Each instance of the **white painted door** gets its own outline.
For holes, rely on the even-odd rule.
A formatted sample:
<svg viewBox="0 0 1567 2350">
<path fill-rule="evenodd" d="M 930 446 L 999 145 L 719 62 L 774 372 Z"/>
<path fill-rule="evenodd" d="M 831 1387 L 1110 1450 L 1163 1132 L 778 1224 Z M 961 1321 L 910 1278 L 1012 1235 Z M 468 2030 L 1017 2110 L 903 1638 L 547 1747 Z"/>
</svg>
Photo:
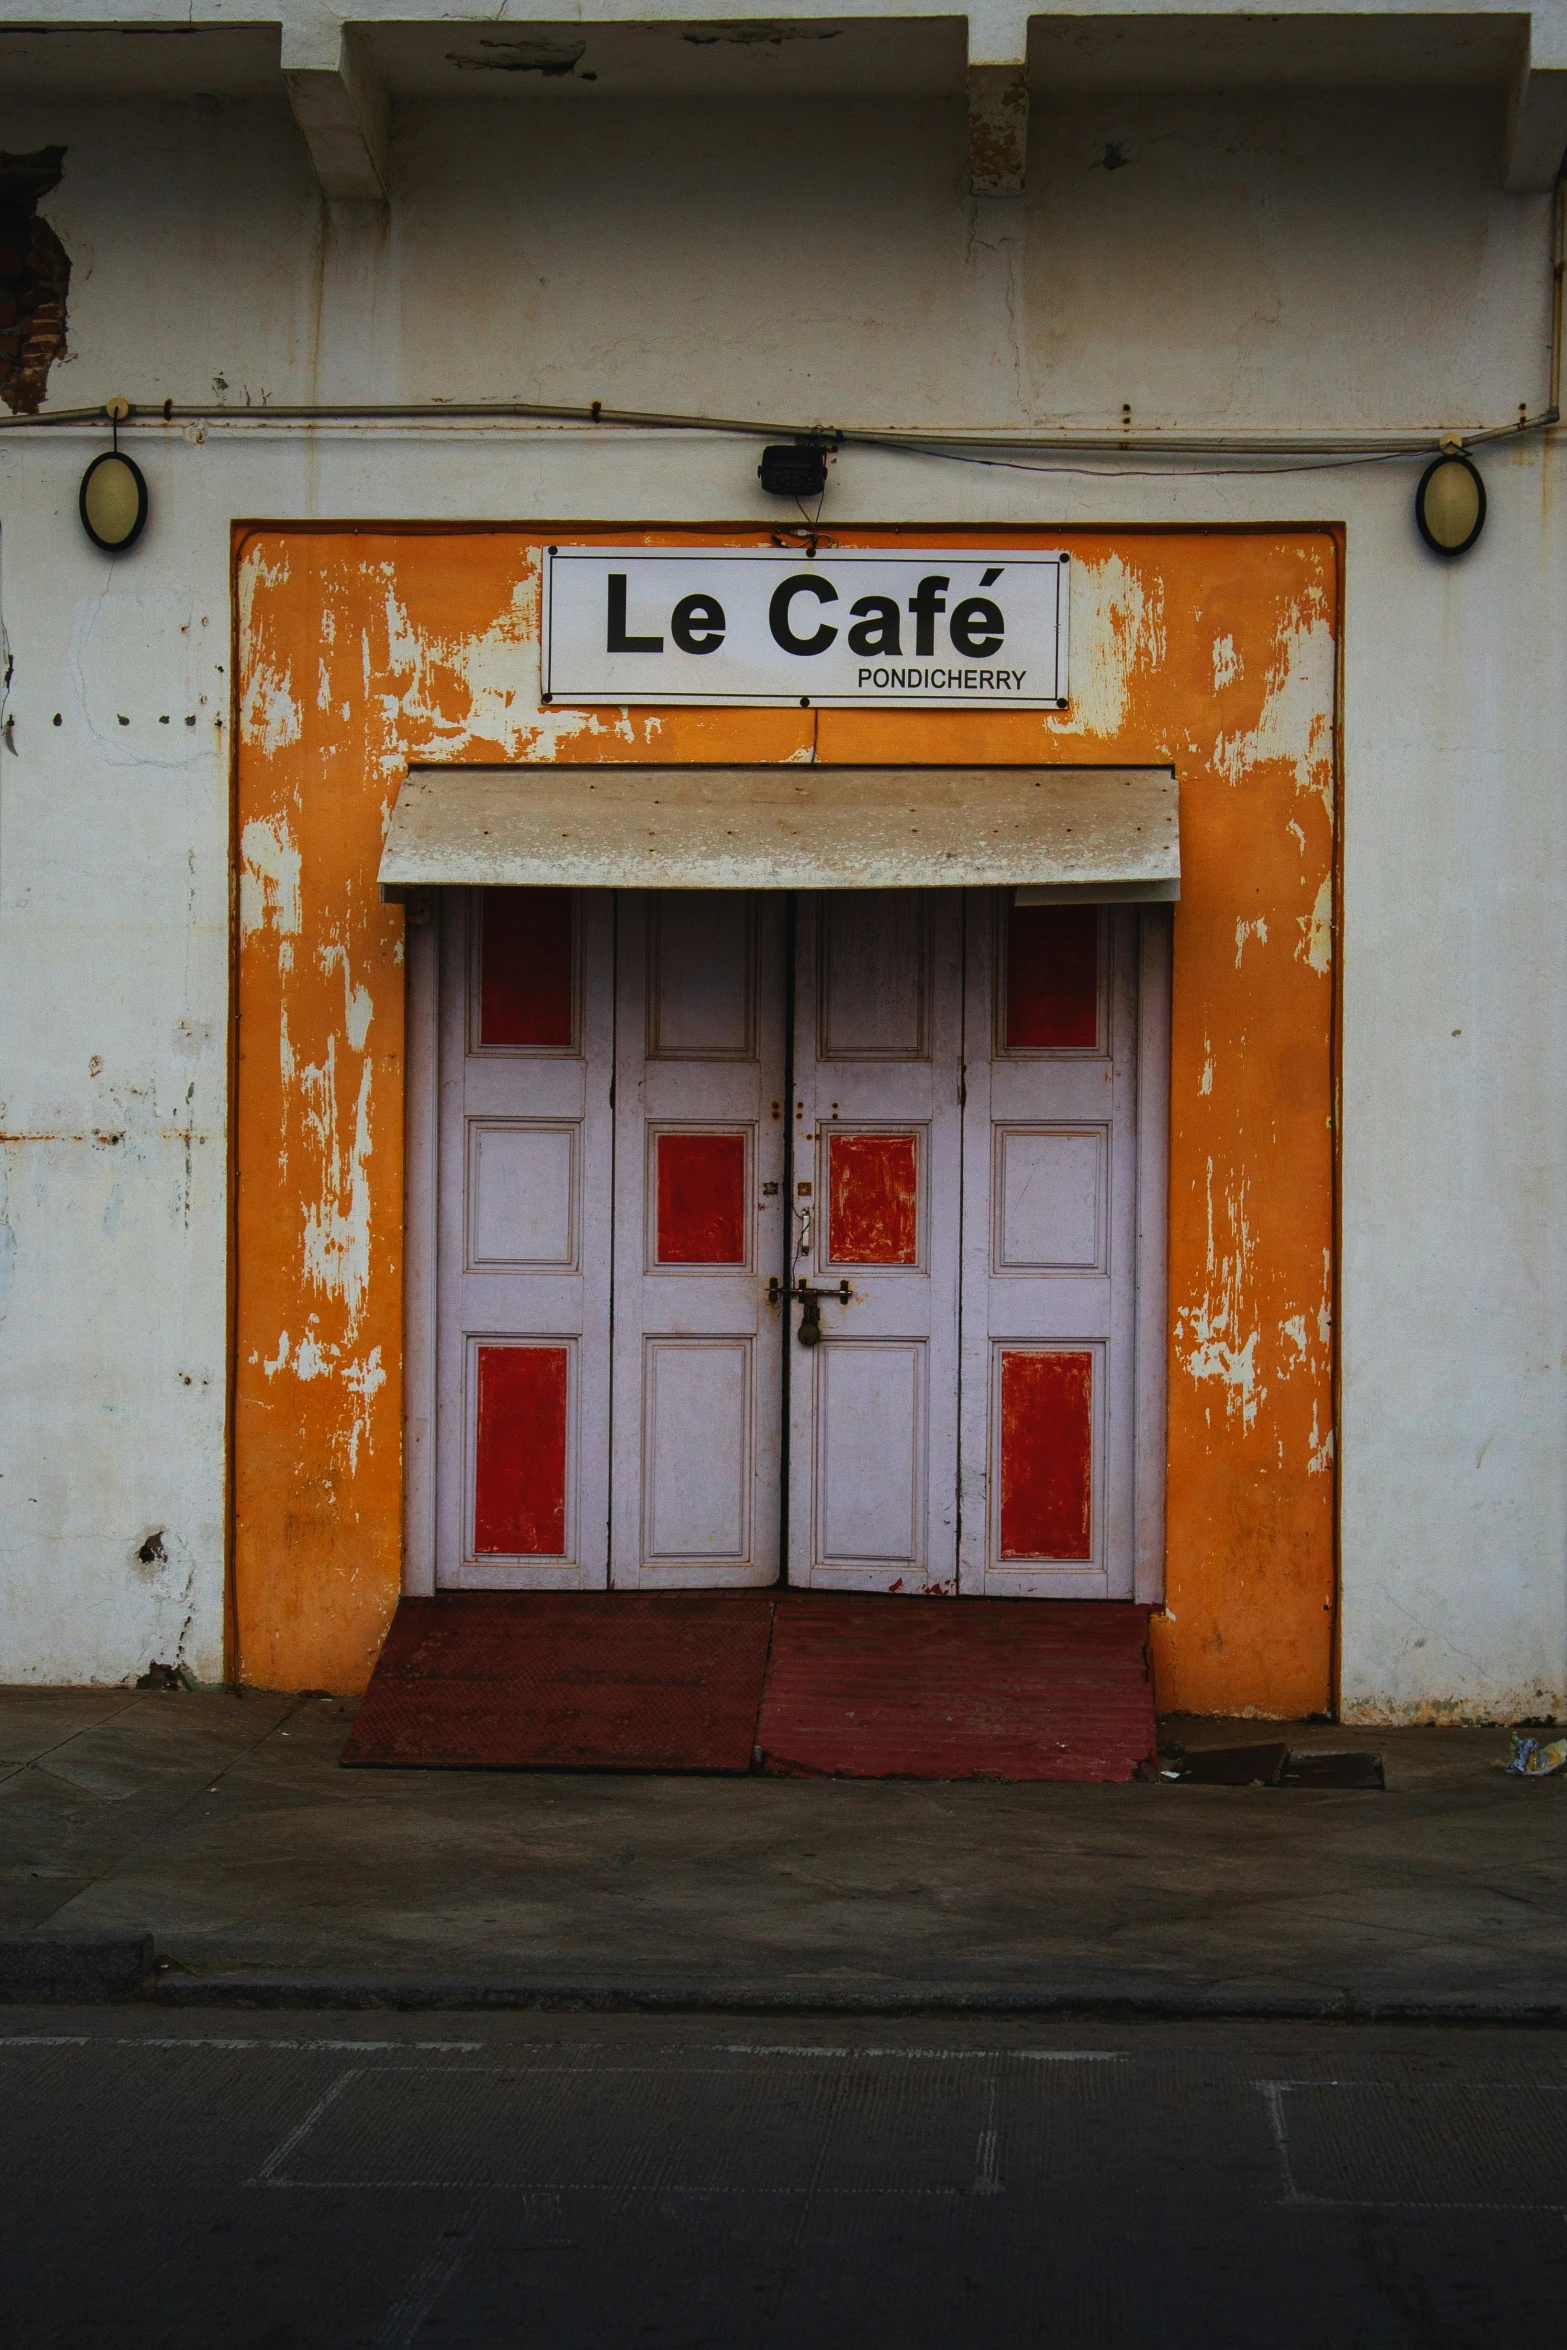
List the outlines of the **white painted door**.
<svg viewBox="0 0 1567 2350">
<path fill-rule="evenodd" d="M 786 902 L 778 893 L 621 892 L 618 902 L 617 952 L 612 1581 L 619 1587 L 720 1586 L 774 1582 L 779 1564 L 784 1236 L 784 1023 Z"/>
<path fill-rule="evenodd" d="M 798 900 L 794 1022 L 792 1340 L 788 1350 L 790 1406 L 789 1581 L 818 1588 L 939 1593 L 954 1590 L 957 1566 L 958 1316 L 961 1179 L 962 893 L 843 891 Z M 801 1325 L 821 1330 L 818 1344 L 800 1344 Z"/>
<path fill-rule="evenodd" d="M 699 1587 L 773 1582 L 782 1550 L 781 1455 L 788 1420 L 788 1580 L 828 1590 L 1157 1598 L 1163 1564 L 1165 1153 L 1169 928 L 1166 908 L 1015 908 L 1006 891 L 774 894 L 450 891 L 440 925 L 436 1110 L 435 1580 L 449 1587 Z M 794 1085 L 786 1096 L 785 1027 L 792 968 Z"/>
<path fill-rule="evenodd" d="M 610 893 L 557 890 L 442 892 L 436 1244 L 436 1580 L 445 1587 L 603 1587 L 608 1569 L 613 909 Z"/>
<path fill-rule="evenodd" d="M 1132 1598 L 1137 1590 L 1137 1477 L 1139 1181 L 1139 948 L 1144 927 L 1165 917 L 1133 907 L 1013 906 L 1011 891 L 970 891 L 966 924 L 961 1589 L 977 1594 Z M 1146 1237 L 1162 1243 L 1163 1182 L 1155 1204 L 1160 1225 Z"/>
</svg>

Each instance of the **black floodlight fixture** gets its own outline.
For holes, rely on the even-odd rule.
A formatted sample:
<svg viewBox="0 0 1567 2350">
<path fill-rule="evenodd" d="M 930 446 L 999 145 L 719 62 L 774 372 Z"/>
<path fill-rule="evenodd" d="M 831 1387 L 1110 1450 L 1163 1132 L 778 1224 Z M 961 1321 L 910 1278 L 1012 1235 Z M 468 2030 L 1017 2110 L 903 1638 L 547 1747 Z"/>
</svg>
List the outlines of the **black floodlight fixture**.
<svg viewBox="0 0 1567 2350">
<path fill-rule="evenodd" d="M 1427 546 L 1440 557 L 1451 558 L 1465 554 L 1477 541 L 1486 520 L 1487 502 L 1482 476 L 1455 439 L 1443 442 L 1441 453 L 1424 470 L 1416 492 L 1415 515 L 1418 529 Z"/>
<path fill-rule="evenodd" d="M 821 439 L 805 437 L 789 443 L 773 444 L 764 447 L 758 473 L 762 488 L 768 494 L 802 501 L 821 497 L 826 489 L 828 443 Z"/>
<path fill-rule="evenodd" d="M 116 397 L 104 405 L 114 431 L 113 447 L 91 461 L 80 482 L 79 509 L 83 527 L 96 547 L 110 553 L 122 553 L 134 545 L 144 529 L 148 513 L 148 493 L 144 475 L 132 459 L 117 450 L 118 425 L 131 413 L 129 401 Z"/>
</svg>

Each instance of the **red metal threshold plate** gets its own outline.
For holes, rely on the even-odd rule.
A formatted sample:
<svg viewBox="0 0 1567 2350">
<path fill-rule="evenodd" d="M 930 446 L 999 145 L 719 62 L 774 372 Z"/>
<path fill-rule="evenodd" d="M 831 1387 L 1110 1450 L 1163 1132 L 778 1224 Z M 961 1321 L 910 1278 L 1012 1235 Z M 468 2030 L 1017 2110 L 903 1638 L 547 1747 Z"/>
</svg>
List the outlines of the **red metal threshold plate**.
<svg viewBox="0 0 1567 2350">
<path fill-rule="evenodd" d="M 1147 1659 L 1147 1608 L 1107 1603 L 973 1600 L 746 1591 L 714 1593 L 469 1594 L 401 1603 L 342 1759 L 355 1766 L 746 1773 L 935 1780 L 1127 1780 L 1155 1751 L 1153 1694 Z"/>
<path fill-rule="evenodd" d="M 757 1739 L 761 1769 L 774 1774 L 876 1778 L 1125 1781 L 1156 1752 L 1155 1714 L 1147 1651 L 1148 1608 L 1108 1602 L 973 1600 L 796 1593 L 779 1595 Z"/>
<path fill-rule="evenodd" d="M 472 1593 L 400 1603 L 342 1758 L 347 1765 L 466 1767 L 744 1773 L 751 1766 L 774 1597 L 770 1591 L 715 1593 Z"/>
</svg>

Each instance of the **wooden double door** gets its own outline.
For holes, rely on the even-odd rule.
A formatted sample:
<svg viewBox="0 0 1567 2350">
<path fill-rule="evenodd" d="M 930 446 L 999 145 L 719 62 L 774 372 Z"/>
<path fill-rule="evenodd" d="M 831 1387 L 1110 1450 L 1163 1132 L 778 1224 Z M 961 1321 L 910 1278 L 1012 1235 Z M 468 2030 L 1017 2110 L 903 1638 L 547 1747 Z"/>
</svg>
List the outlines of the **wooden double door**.
<svg viewBox="0 0 1567 2350">
<path fill-rule="evenodd" d="M 1153 1596 L 1162 1549 L 1165 909 L 1013 905 L 1011 891 L 743 893 L 562 891 L 443 892 L 435 965 L 433 1412 L 434 1580 L 446 1587 L 648 1588 L 768 1584 L 938 1594 Z"/>
</svg>

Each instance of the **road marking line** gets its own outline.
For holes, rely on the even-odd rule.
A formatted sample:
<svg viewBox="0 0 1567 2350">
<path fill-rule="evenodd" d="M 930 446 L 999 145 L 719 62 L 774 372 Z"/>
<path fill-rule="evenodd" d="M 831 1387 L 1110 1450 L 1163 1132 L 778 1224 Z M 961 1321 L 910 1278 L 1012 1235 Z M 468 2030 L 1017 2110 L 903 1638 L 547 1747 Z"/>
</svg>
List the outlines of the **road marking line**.
<svg viewBox="0 0 1567 2350">
<path fill-rule="evenodd" d="M 371 2051 L 468 2052 L 482 2051 L 487 2044 L 476 2041 L 404 2041 L 400 2040 L 244 2038 L 81 2035 L 0 2035 L 0 2047 L 108 2047 L 174 2050 L 197 2048 L 231 2051 L 252 2050 L 347 2052 Z"/>
<path fill-rule="evenodd" d="M 473 2251 L 478 2240 L 480 2213 L 477 2208 L 465 2213 L 453 2230 L 445 2231 L 415 2271 L 404 2294 L 390 2311 L 385 2327 L 377 2337 L 377 2350 L 408 2350 L 441 2294 L 453 2281 Z"/>
<path fill-rule="evenodd" d="M 798 2056 L 818 2058 L 889 2058 L 913 2061 L 993 2061 L 1002 2057 L 1026 2062 L 1099 2063 L 1126 2061 L 1125 2051 L 1061 2051 L 1014 2049 L 906 2049 L 886 2047 L 825 2046 L 784 2044 L 719 2044 L 710 2052 L 737 2055 L 776 2056 Z"/>
<path fill-rule="evenodd" d="M 273 2183 L 273 2175 L 277 2168 L 308 2135 L 315 2125 L 360 2075 L 358 2068 L 346 2068 L 303 2119 L 283 2140 L 263 2165 L 257 2176 L 257 2182 Z"/>
<path fill-rule="evenodd" d="M 1304 2192 L 1294 2178 L 1284 2106 L 1286 2092 L 1319 2089 L 1379 2089 L 1405 2093 L 1425 2091 L 1440 2093 L 1540 2089 L 1560 2093 L 1557 2082 L 1396 2081 L 1392 2080 L 1321 2078 L 1253 2081 L 1252 2086 L 1264 2097 L 1285 2186 L 1283 2205 L 1340 2210 L 1461 2210 L 1567 2212 L 1567 2197 L 1548 2202 L 1466 2201 L 1454 2198 L 1330 2197 Z"/>
</svg>

